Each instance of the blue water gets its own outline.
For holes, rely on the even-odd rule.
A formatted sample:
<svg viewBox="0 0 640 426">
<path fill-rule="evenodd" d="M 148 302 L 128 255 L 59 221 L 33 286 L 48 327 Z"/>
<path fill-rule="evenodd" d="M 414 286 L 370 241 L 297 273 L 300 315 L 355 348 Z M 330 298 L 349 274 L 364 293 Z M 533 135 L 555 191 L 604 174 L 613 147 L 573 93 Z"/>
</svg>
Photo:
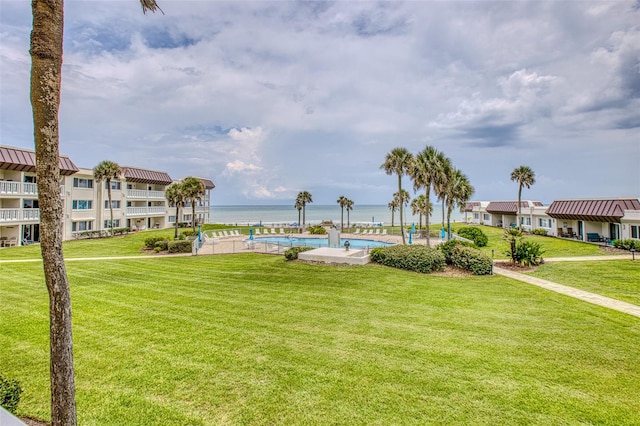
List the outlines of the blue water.
<svg viewBox="0 0 640 426">
<path fill-rule="evenodd" d="M 237 225 L 277 224 L 283 226 L 298 222 L 298 212 L 293 206 L 285 205 L 244 205 L 240 206 L 212 206 L 210 222 L 224 224 Z M 386 226 L 391 226 L 391 212 L 386 205 L 355 205 L 349 215 L 349 221 L 352 226 L 375 223 L 382 223 Z M 306 208 L 306 224 L 317 224 L 323 221 L 332 221 L 336 225 L 340 224 L 341 216 L 341 210 L 338 204 L 333 205 L 319 205 L 309 204 Z M 430 219 L 431 223 L 440 223 L 442 218 L 441 205 L 436 203 Z M 404 223 L 409 224 L 413 223 L 418 224 L 419 217 L 411 215 L 411 209 L 406 207 Z M 464 221 L 464 215 L 458 211 L 454 211 L 451 216 L 453 221 Z M 399 214 L 396 210 L 394 217 L 394 225 L 399 226 Z M 344 225 L 347 226 L 347 211 L 344 211 Z M 421 221 L 424 225 L 424 216 Z"/>
<path fill-rule="evenodd" d="M 274 236 L 276 237 L 256 237 L 253 241 L 260 242 L 265 242 L 287 246 L 306 247 L 328 247 L 328 238 L 291 238 Z M 352 249 L 359 249 L 390 246 L 394 244 L 380 241 L 357 239 L 349 239 L 341 238 L 340 247 L 344 247 L 344 243 L 348 240 Z"/>
</svg>

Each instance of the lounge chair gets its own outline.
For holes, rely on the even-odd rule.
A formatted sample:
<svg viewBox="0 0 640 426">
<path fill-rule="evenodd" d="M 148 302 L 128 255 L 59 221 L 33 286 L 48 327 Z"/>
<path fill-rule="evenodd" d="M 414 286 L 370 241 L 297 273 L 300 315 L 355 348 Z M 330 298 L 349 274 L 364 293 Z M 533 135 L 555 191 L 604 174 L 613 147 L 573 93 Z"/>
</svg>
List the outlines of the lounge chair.
<svg viewBox="0 0 640 426">
<path fill-rule="evenodd" d="M 375 235 L 379 235 L 380 233 L 380 229 L 379 228 L 375 230 Z"/>
<path fill-rule="evenodd" d="M 222 232 L 222 236 L 224 237 L 228 237 L 230 236 L 226 230 L 225 230 L 223 231 Z"/>
<path fill-rule="evenodd" d="M 271 228 L 270 233 L 275 235 L 276 233 L 275 228 Z"/>
<path fill-rule="evenodd" d="M 359 234 L 360 232 L 360 228 L 356 228 L 356 231 L 355 229 L 354 234 Z"/>
<path fill-rule="evenodd" d="M 283 235 L 285 234 L 284 230 L 285 229 L 281 228 L 280 227 L 279 232 L 282 236 Z"/>
<path fill-rule="evenodd" d="M 255 232 L 254 230 L 255 235 L 261 235 L 260 229 L 259 228 L 255 228 Z"/>
<path fill-rule="evenodd" d="M 387 230 L 386 228 L 382 230 L 382 234 L 380 235 L 387 235 Z"/>
</svg>

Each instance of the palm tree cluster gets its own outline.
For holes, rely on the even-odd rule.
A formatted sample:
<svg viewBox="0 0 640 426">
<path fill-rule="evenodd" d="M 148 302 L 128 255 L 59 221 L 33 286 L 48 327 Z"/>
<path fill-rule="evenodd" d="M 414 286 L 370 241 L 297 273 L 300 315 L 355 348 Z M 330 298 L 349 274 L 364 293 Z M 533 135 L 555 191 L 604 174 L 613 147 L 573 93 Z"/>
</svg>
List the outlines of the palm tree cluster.
<svg viewBox="0 0 640 426">
<path fill-rule="evenodd" d="M 165 195 L 170 206 L 176 208 L 174 238 L 178 238 L 179 216 L 180 208 L 184 207 L 187 203 L 190 203 L 192 208 L 192 228 L 195 233 L 196 221 L 197 223 L 195 211 L 196 204 L 206 193 L 206 188 L 202 180 L 195 177 L 187 177 L 180 181 L 174 182 L 167 187 L 165 191 Z"/>
<path fill-rule="evenodd" d="M 350 219 L 349 214 L 352 209 L 353 209 L 354 201 L 349 199 L 345 196 L 341 196 L 336 200 L 339 205 L 341 209 L 341 231 L 344 227 L 344 211 L 346 208 L 347 214 L 347 228 L 350 228 Z"/>
<path fill-rule="evenodd" d="M 425 194 L 418 197 L 411 203 L 413 214 L 419 214 L 421 228 L 421 216 L 425 216 L 427 242 L 429 245 L 429 217 L 433 207 L 430 198 L 432 188 L 443 207 L 443 228 L 444 228 L 445 206 L 447 211 L 447 225 L 450 230 L 450 216 L 454 208 L 464 206 L 473 194 L 474 190 L 466 175 L 452 165 L 451 160 L 435 148 L 427 145 L 425 149 L 414 155 L 404 148 L 399 147 L 394 149 L 386 155 L 385 160 L 381 167 L 389 175 L 394 174 L 398 176 L 398 190 L 394 195 L 393 200 L 388 205 L 392 212 L 392 227 L 393 225 L 393 214 L 398 208 L 400 216 L 400 227 L 403 228 L 403 207 L 408 205 L 410 200 L 408 192 L 402 188 L 402 177 L 406 175 L 412 179 L 415 192 L 424 188 Z M 401 237 L 405 244 L 404 230 Z"/>
<path fill-rule="evenodd" d="M 294 206 L 298 211 L 298 225 L 300 228 L 300 223 L 302 223 L 301 229 L 304 229 L 306 221 L 306 205 L 313 202 L 311 193 L 307 191 L 302 191 L 298 193 Z M 302 212 L 302 222 L 300 222 L 300 215 Z"/>
<path fill-rule="evenodd" d="M 111 161 L 105 160 L 94 167 L 93 172 L 94 177 L 97 182 L 101 182 L 105 180 L 108 194 L 108 202 L 110 213 L 110 224 L 109 222 L 110 235 L 113 236 L 113 213 L 111 181 L 119 179 L 122 173 L 120 166 L 116 163 Z"/>
</svg>

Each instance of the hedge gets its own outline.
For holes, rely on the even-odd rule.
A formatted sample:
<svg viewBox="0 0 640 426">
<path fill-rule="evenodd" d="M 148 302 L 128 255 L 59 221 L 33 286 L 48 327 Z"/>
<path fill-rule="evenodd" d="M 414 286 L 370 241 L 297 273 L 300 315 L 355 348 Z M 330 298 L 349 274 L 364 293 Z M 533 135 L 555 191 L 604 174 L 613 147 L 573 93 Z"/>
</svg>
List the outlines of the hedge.
<svg viewBox="0 0 640 426">
<path fill-rule="evenodd" d="M 172 241 L 168 242 L 168 253 L 192 253 L 192 241 L 180 240 L 178 241 Z"/>
<path fill-rule="evenodd" d="M 428 273 L 436 271 L 443 271 L 446 264 L 444 256 L 441 251 L 422 245 L 397 245 L 393 246 L 373 249 L 370 253 L 370 257 L 371 261 L 387 266 L 423 273 Z"/>
<path fill-rule="evenodd" d="M 480 228 L 474 227 L 462 227 L 456 232 L 460 236 L 472 240 L 477 247 L 485 247 L 488 243 L 488 238 L 483 232 Z"/>
<path fill-rule="evenodd" d="M 617 239 L 616 239 L 611 242 L 614 247 L 626 250 L 631 250 L 632 248 L 636 251 L 640 251 L 640 240 L 628 239 L 623 240 Z"/>
<path fill-rule="evenodd" d="M 462 246 L 461 245 L 456 247 L 451 251 L 450 258 L 451 262 L 450 264 L 461 269 L 471 272 L 475 275 L 488 275 L 492 273 L 492 259 L 484 253 L 474 248 Z"/>
<path fill-rule="evenodd" d="M 1 376 L 0 377 L 0 406 L 1 406 L 11 413 L 15 413 L 17 406 L 20 401 L 20 396 L 22 392 L 22 389 L 18 381 L 14 379 L 7 379 Z"/>
<path fill-rule="evenodd" d="M 151 248 L 151 249 L 155 247 L 157 242 L 163 241 L 168 239 L 166 237 L 156 236 L 152 236 L 145 238 L 144 243 L 146 248 Z"/>
<path fill-rule="evenodd" d="M 291 247 L 284 252 L 285 259 L 289 261 L 298 259 L 298 254 L 301 252 L 308 251 L 313 249 L 313 247 Z"/>
</svg>

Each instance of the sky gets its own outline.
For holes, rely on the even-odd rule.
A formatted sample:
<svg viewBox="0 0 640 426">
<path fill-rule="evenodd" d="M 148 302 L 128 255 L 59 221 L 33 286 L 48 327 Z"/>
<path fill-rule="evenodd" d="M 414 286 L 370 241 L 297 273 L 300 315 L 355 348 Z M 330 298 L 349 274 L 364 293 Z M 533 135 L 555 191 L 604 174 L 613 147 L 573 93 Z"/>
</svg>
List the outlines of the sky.
<svg viewBox="0 0 640 426">
<path fill-rule="evenodd" d="M 640 0 L 566 1 L 185 1 L 157 0 L 164 13 L 143 13 L 138 0 L 96 1 L 65 1 L 64 61 L 60 117 L 60 151 L 80 167 L 92 168 L 101 161 L 168 172 L 174 180 L 193 175 L 212 179 L 216 186 L 212 193 L 213 205 L 292 204 L 298 191 L 309 190 L 316 204 L 334 204 L 342 194 L 358 204 L 388 204 L 397 188 L 397 178 L 380 169 L 387 153 L 400 146 L 415 154 L 431 145 L 443 152 L 474 186 L 473 200 L 515 200 L 519 185 L 509 179 L 512 169 L 525 164 L 536 172 L 536 184 L 523 191 L 523 198 L 549 203 L 555 199 L 640 196 Z M 0 0 L 0 144 L 33 149 L 33 128 L 29 95 L 31 7 L 30 0 Z M 404 177 L 403 186 L 414 197 L 411 181 Z"/>
</svg>

